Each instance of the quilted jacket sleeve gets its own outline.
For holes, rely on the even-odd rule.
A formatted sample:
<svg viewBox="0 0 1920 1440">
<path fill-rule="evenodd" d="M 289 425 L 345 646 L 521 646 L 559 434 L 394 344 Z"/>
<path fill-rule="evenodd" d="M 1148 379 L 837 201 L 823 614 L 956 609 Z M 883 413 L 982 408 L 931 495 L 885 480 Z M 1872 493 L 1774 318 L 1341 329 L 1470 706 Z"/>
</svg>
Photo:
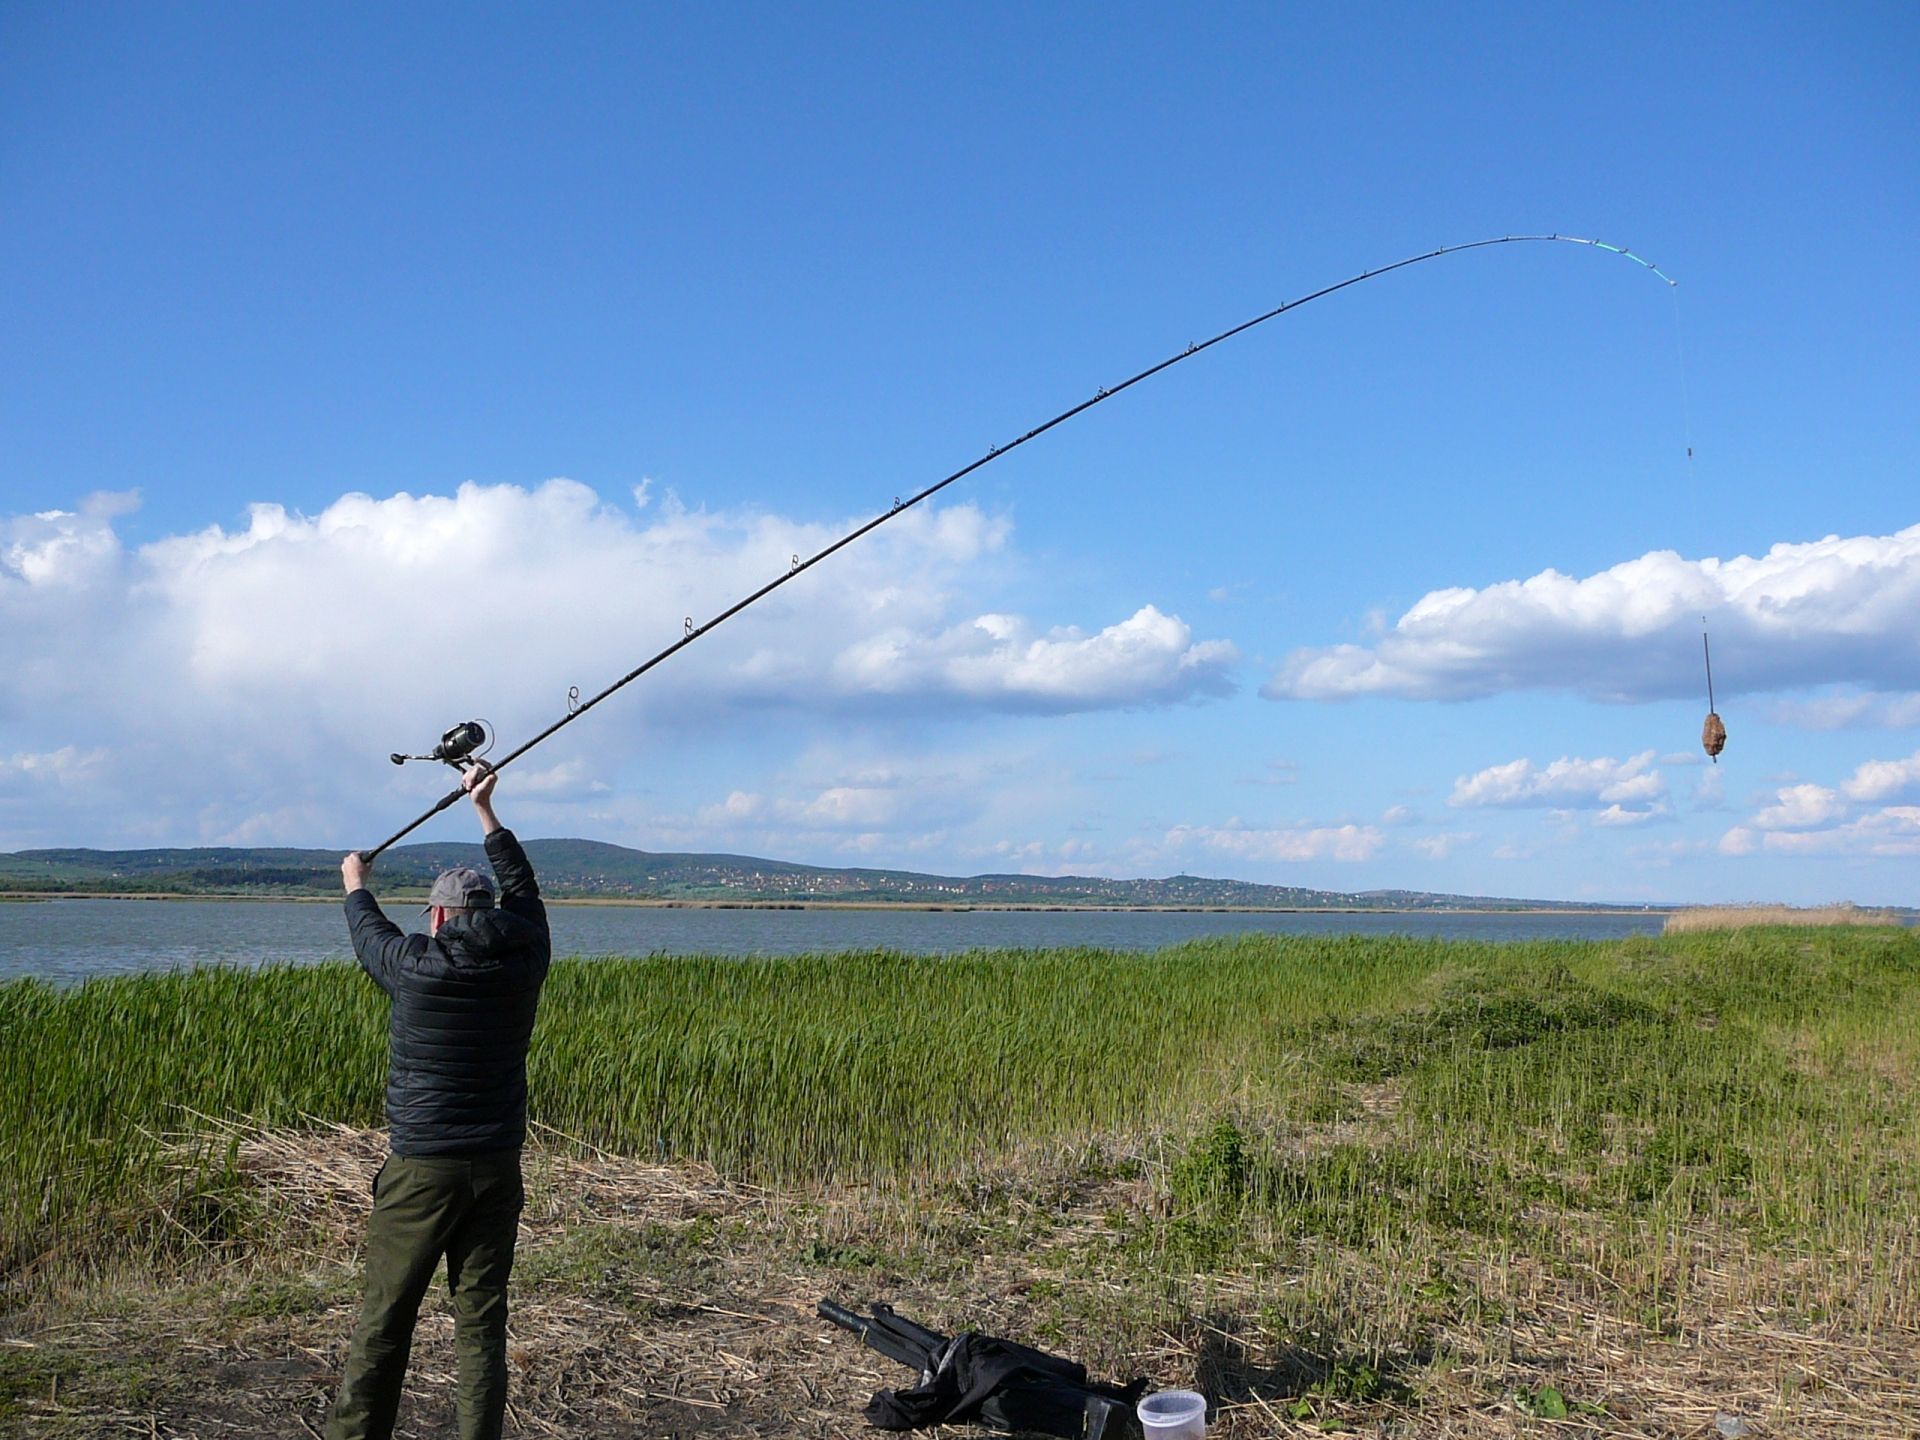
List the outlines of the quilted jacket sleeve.
<svg viewBox="0 0 1920 1440">
<path fill-rule="evenodd" d="M 408 937 L 386 917 L 371 892 L 363 888 L 352 892 L 346 897 L 345 908 L 355 955 L 363 969 L 391 997 L 395 992 L 395 975 L 408 946 Z"/>
<path fill-rule="evenodd" d="M 523 849 L 511 830 L 502 828 L 486 836 L 485 847 L 500 888 L 500 904 L 502 909 L 534 923 L 545 933 L 548 928 L 547 917 L 534 872 Z"/>
</svg>

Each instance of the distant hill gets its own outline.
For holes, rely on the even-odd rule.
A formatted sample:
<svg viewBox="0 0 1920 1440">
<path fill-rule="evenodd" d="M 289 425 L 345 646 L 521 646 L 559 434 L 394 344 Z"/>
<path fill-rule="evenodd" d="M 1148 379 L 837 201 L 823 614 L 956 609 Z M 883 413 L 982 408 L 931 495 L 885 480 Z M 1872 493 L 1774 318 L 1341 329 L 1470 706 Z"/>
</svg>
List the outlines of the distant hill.
<svg viewBox="0 0 1920 1440">
<path fill-rule="evenodd" d="M 647 852 L 585 839 L 546 839 L 525 842 L 545 893 L 556 898 L 643 899 L 714 903 L 900 903 L 926 905 L 982 904 L 1411 911 L 1451 909 L 1649 909 L 1402 891 L 1335 892 L 1183 875 L 1141 879 L 1003 874 L 950 877 L 895 870 L 820 867 L 736 855 Z M 335 894 L 339 887 L 339 852 L 315 849 L 224 847 L 132 850 L 46 849 L 0 854 L 0 893 L 294 896 Z M 441 869 L 461 864 L 485 867 L 484 850 L 478 843 L 441 842 L 397 847 L 380 857 L 376 888 L 397 895 L 424 891 Z"/>
</svg>

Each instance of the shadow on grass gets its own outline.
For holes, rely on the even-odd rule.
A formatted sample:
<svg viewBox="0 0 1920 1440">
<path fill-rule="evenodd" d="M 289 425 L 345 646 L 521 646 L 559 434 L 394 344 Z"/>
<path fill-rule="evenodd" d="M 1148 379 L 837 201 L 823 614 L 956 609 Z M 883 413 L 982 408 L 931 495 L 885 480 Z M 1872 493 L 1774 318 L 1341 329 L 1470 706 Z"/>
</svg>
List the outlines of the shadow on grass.
<svg viewBox="0 0 1920 1440">
<path fill-rule="evenodd" d="M 1258 1330 L 1251 1334 L 1245 1317 L 1216 1311 L 1197 1318 L 1196 1377 L 1198 1388 L 1208 1397 L 1210 1418 L 1226 1407 L 1264 1409 L 1297 1421 L 1311 1417 L 1323 1403 L 1347 1406 L 1410 1405 L 1418 1398 L 1409 1380 L 1432 1363 L 1432 1352 L 1420 1350 L 1378 1355 L 1326 1344 L 1305 1335 L 1277 1342 Z M 1259 1351 L 1272 1356 L 1265 1364 L 1251 1359 Z"/>
</svg>

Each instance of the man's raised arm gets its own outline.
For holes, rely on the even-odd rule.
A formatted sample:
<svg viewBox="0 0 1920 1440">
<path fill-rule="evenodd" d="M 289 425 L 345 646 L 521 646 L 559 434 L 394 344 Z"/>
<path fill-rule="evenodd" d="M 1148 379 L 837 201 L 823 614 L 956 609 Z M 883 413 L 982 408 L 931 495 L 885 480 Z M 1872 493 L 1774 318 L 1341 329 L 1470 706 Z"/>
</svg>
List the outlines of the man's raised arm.
<svg viewBox="0 0 1920 1440">
<path fill-rule="evenodd" d="M 404 954 L 407 938 L 384 914 L 368 888 L 368 879 L 373 866 L 356 851 L 343 857 L 341 870 L 351 939 L 357 959 L 372 979 L 386 992 L 392 993 L 392 971 Z"/>
<path fill-rule="evenodd" d="M 466 772 L 462 783 L 470 795 L 479 818 L 488 856 L 500 887 L 499 896 L 501 908 L 547 928 L 546 914 L 532 867 L 516 837 L 500 821 L 492 806 L 492 796 L 498 777 L 497 772 L 481 762 Z"/>
</svg>

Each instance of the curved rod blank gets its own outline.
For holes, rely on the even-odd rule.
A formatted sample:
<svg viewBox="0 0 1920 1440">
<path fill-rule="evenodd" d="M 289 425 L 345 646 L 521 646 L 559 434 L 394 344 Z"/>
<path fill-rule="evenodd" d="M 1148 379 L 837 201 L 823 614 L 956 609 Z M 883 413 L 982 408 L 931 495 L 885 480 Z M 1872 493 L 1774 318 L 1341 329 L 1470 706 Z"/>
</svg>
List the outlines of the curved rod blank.
<svg viewBox="0 0 1920 1440">
<path fill-rule="evenodd" d="M 1623 256 L 1646 268 L 1672 287 L 1678 283 L 1650 262 L 1624 248 L 1582 237 L 1552 234 L 1502 236 L 1443 247 L 1361 273 L 1284 303 L 1179 352 L 1090 397 L 981 456 L 868 521 L 805 560 L 796 562 L 788 571 L 685 634 L 592 697 L 571 707 L 568 713 L 491 765 L 495 770 L 502 769 L 671 656 L 844 547 L 973 472 L 1125 390 L 1197 354 L 1309 302 L 1400 269 L 1449 255 L 1491 246 L 1532 242 L 1553 242 L 1583 245 Z M 369 861 L 463 796 L 464 787 L 454 789 L 428 810 L 361 856 Z"/>
</svg>

